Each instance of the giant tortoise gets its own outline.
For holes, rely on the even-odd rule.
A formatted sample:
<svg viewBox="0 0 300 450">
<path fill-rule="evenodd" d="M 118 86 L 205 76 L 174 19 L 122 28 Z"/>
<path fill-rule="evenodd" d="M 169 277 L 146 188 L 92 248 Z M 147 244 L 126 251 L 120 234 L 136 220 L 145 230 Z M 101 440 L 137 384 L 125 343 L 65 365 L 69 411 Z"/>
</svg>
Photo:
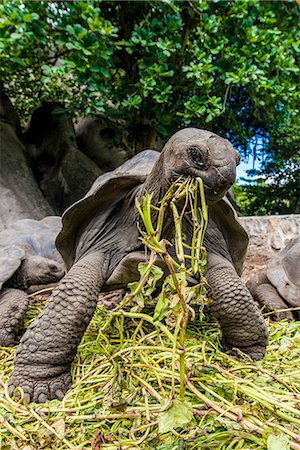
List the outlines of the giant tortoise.
<svg viewBox="0 0 300 450">
<path fill-rule="evenodd" d="M 97 165 L 78 149 L 75 140 L 75 134 L 71 117 L 67 110 L 58 102 L 46 102 L 34 111 L 31 117 L 29 125 L 23 135 L 23 141 L 30 160 L 34 175 L 43 194 L 55 212 L 60 215 L 70 205 L 82 197 L 102 171 Z"/>
<path fill-rule="evenodd" d="M 174 180 L 181 176 L 202 177 L 209 210 L 209 223 L 205 238 L 207 253 L 206 277 L 212 291 L 214 299 L 211 309 L 221 325 L 224 346 L 228 349 L 238 348 L 254 359 L 261 359 L 265 352 L 268 334 L 266 325 L 257 305 L 239 276 L 248 241 L 247 234 L 237 222 L 230 206 L 221 199 L 235 180 L 236 168 L 240 158 L 229 142 L 213 133 L 195 128 L 187 128 L 177 132 L 166 143 L 161 153 L 147 150 L 137 155 L 114 171 L 100 176 L 85 197 L 70 207 L 63 216 L 63 228 L 57 239 L 57 245 L 69 270 L 52 295 L 46 308 L 30 326 L 22 338 L 16 353 L 14 369 L 9 382 L 10 394 L 18 386 L 22 387 L 27 401 L 43 402 L 47 399 L 62 398 L 71 384 L 70 367 L 76 353 L 77 347 L 94 313 L 100 291 L 126 285 L 130 278 L 133 263 L 144 255 L 137 225 L 138 215 L 135 205 L 135 198 L 141 200 L 146 192 L 152 193 L 154 203 L 159 201 Z M 188 242 L 192 234 L 192 223 L 188 216 L 184 218 L 183 230 Z M 165 239 L 171 240 L 173 230 L 166 227 Z"/>
<path fill-rule="evenodd" d="M 56 282 L 64 276 L 65 270 L 63 262 L 55 247 L 55 239 L 61 227 L 61 218 L 53 215 L 39 221 L 31 219 L 21 219 L 7 229 L 0 232 L 0 291 L 3 286 L 3 288 L 0 294 L 0 345 L 5 346 L 13 345 L 17 331 L 22 323 L 28 304 L 28 295 L 24 291 L 33 285 L 41 285 Z"/>
<path fill-rule="evenodd" d="M 278 319 L 286 319 L 290 320 L 300 317 L 298 308 L 300 307 L 300 237 L 290 239 L 286 246 L 269 260 L 266 271 L 262 272 L 257 275 L 250 278 L 246 283 L 248 288 L 261 307 L 265 306 L 266 311 L 274 312 L 273 316 Z M 290 308 L 294 309 L 293 313 Z"/>
</svg>

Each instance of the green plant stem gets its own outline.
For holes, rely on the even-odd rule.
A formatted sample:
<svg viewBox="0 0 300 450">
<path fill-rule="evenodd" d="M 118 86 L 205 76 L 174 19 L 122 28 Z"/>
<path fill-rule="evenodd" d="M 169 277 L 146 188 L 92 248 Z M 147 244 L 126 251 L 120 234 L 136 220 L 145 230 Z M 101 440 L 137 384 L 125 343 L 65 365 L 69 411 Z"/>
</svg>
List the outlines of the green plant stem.
<svg viewBox="0 0 300 450">
<path fill-rule="evenodd" d="M 156 255 L 155 252 L 152 251 L 150 255 L 149 263 L 148 263 L 147 267 L 142 276 L 135 291 L 129 294 L 128 295 L 129 298 L 139 294 L 146 283 L 150 273 L 151 269 L 155 263 L 156 259 Z M 122 304 L 123 307 L 125 302 L 123 303 Z"/>
<path fill-rule="evenodd" d="M 5 419 L 0 416 L 0 423 L 12 434 L 20 439 L 21 439 L 24 441 L 28 441 L 29 439 L 17 430 Z"/>
<path fill-rule="evenodd" d="M 185 349 L 184 344 L 185 340 L 186 328 L 188 320 L 188 308 L 186 303 L 185 298 L 175 273 L 174 268 L 167 252 L 163 257 L 170 273 L 176 289 L 179 299 L 182 314 L 180 322 L 180 328 L 178 344 L 179 361 L 180 371 L 180 398 L 183 399 L 185 395 Z"/>
<path fill-rule="evenodd" d="M 159 322 L 154 322 L 153 318 L 150 316 L 146 314 L 140 313 L 129 312 L 122 310 L 121 311 L 113 312 L 111 315 L 112 319 L 111 320 L 116 316 L 124 315 L 124 317 L 126 317 L 136 319 L 142 319 L 152 324 L 152 325 L 161 329 L 171 341 L 173 344 L 174 338 L 172 334 L 168 329 L 166 326 Z"/>
</svg>

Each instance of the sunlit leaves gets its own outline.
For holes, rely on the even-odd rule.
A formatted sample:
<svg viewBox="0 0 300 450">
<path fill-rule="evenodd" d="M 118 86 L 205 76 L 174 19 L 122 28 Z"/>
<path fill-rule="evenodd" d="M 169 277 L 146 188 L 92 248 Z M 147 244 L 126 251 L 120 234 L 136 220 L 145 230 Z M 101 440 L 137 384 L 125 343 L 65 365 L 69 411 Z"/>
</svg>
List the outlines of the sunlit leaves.
<svg viewBox="0 0 300 450">
<path fill-rule="evenodd" d="M 108 1 L 85 1 L 67 2 L 4 0 L 0 6 L 0 37 L 1 75 L 9 96 L 18 100 L 15 105 L 24 123 L 30 113 L 41 101 L 59 99 L 81 114 L 103 113 L 126 120 L 130 133 L 142 124 L 150 123 L 153 131 L 165 138 L 180 127 L 190 125 L 209 128 L 225 136 L 246 153 L 253 152 L 251 142 L 259 135 L 268 146 L 263 149 L 276 158 L 284 152 L 293 136 L 299 134 L 299 64 L 300 44 L 298 27 L 299 19 L 299 8 L 294 0 L 282 2 L 263 2 L 259 0 L 245 0 L 221 2 L 194 1 L 186 2 L 171 0 L 157 2 L 149 1 L 120 2 Z M 277 132 L 280 128 L 286 139 L 279 142 Z"/>
</svg>

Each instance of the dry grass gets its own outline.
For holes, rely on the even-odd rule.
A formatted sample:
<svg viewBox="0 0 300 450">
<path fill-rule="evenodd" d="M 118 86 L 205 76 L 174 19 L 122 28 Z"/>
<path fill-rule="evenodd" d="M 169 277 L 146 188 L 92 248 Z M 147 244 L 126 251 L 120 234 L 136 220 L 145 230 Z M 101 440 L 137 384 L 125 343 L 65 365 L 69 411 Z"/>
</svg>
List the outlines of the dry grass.
<svg viewBox="0 0 300 450">
<path fill-rule="evenodd" d="M 42 449 L 52 450 L 73 449 L 157 449 L 161 450 L 182 449 L 271 449 L 300 448 L 300 322 L 269 323 L 270 341 L 264 361 L 253 362 L 246 356 L 237 359 L 222 352 L 219 345 L 220 334 L 218 324 L 206 316 L 202 322 L 196 319 L 188 325 L 186 339 L 186 398 L 192 405 L 193 418 L 189 423 L 166 433 L 159 433 L 159 422 L 163 419 L 162 411 L 171 400 L 173 383 L 175 396 L 179 395 L 179 370 L 177 362 L 172 369 L 173 344 L 168 335 L 151 323 L 152 317 L 143 313 L 117 312 L 103 336 L 101 328 L 111 314 L 99 307 L 79 347 L 77 356 L 72 368 L 73 386 L 62 402 L 54 400 L 44 405 L 29 404 L 7 397 L 6 383 L 13 366 L 14 349 L 2 348 L 0 352 L 1 364 L 0 419 L 0 450 L 21 449 L 25 450 Z M 35 302 L 27 313 L 26 326 L 35 317 L 43 306 Z M 282 443 L 277 447 L 272 447 L 272 442 Z"/>
<path fill-rule="evenodd" d="M 13 365 L 14 348 L 0 348 L 0 446 L 1 450 L 21 450 L 108 449 L 181 450 L 185 449 L 220 450 L 256 449 L 279 450 L 300 449 L 300 322 L 269 323 L 270 338 L 266 356 L 263 361 L 254 362 L 246 355 L 241 354 L 239 359 L 222 352 L 219 327 L 204 308 L 205 282 L 203 275 L 205 251 L 202 246 L 203 234 L 207 223 L 206 210 L 201 199 L 204 195 L 200 184 L 192 184 L 187 180 L 163 199 L 160 208 L 156 208 L 158 225 L 153 226 L 151 216 L 151 197 L 146 197 L 144 203 L 139 206 L 146 232 L 142 232 L 144 244 L 152 251 L 149 265 L 142 268 L 140 282 L 131 285 L 131 293 L 111 312 L 99 306 L 85 334 L 72 367 L 73 385 L 62 402 L 54 400 L 43 405 L 25 403 L 23 399 L 8 397 L 6 384 Z M 154 279 L 157 275 L 154 253 L 163 257 L 171 273 L 165 282 L 154 313 L 147 302 L 155 291 Z M 160 238 L 164 214 L 170 205 L 174 216 L 177 263 L 166 251 L 166 241 Z M 185 244 L 181 227 L 184 208 L 188 208 L 195 227 L 191 247 Z M 26 327 L 35 318 L 43 306 L 34 295 L 26 320 Z M 200 282 L 192 292 L 187 289 L 186 276 L 200 273 Z M 190 299 L 194 296 L 201 300 L 193 318 Z M 184 200 L 183 210 L 177 210 L 183 201 L 174 204 L 174 199 Z M 202 204 L 202 214 L 197 212 Z M 185 263 L 189 257 L 189 269 Z"/>
</svg>

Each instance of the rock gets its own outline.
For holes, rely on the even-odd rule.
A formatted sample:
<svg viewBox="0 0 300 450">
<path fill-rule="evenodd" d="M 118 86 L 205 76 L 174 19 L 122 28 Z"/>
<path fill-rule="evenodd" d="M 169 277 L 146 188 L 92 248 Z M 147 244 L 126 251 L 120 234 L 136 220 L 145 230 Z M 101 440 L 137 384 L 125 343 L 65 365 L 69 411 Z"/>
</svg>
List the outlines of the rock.
<svg viewBox="0 0 300 450">
<path fill-rule="evenodd" d="M 291 239 L 300 235 L 300 214 L 296 214 L 294 215 L 263 216 L 239 217 L 238 220 L 246 230 L 250 238 L 248 250 L 248 255 L 256 254 L 257 252 L 262 253 L 269 258 L 285 247 L 286 243 Z"/>
<path fill-rule="evenodd" d="M 0 196 L 1 200 L 0 211 L 0 231 L 21 219 L 28 218 L 39 220 L 48 215 L 52 215 L 53 211 L 45 198 L 42 194 L 36 182 L 27 160 L 24 147 L 20 139 L 21 131 L 19 121 L 12 104 L 6 95 L 2 90 L 1 94 L 0 111 L 0 121 L 1 128 L 0 132 L 1 152 L 0 177 Z"/>
</svg>

